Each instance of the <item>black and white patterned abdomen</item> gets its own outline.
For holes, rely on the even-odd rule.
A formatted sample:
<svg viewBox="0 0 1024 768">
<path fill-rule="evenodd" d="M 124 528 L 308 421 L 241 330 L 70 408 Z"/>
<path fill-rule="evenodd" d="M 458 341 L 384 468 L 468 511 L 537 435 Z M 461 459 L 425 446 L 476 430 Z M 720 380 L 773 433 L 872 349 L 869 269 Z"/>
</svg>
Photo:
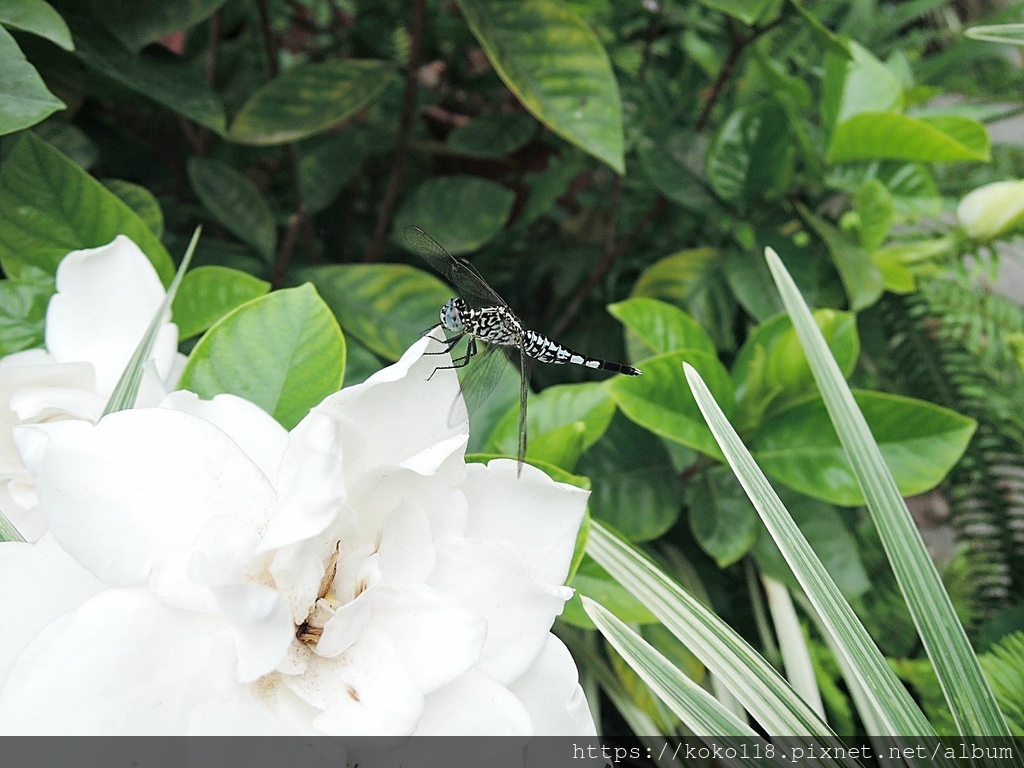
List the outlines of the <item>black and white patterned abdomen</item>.
<svg viewBox="0 0 1024 768">
<path fill-rule="evenodd" d="M 581 354 L 534 331 L 526 330 L 523 334 L 523 349 L 528 356 L 544 363 L 564 364 L 569 363 L 583 366 L 594 369 L 606 370 L 631 375 L 640 375 L 640 371 L 634 367 L 614 362 L 607 361 Z"/>
</svg>

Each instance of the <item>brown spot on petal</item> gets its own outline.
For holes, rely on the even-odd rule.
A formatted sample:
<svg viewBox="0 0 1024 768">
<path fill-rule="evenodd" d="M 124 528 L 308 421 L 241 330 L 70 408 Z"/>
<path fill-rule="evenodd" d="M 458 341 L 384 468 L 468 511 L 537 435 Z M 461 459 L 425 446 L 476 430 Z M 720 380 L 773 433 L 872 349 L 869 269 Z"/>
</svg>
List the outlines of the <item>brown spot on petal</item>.
<svg viewBox="0 0 1024 768">
<path fill-rule="evenodd" d="M 360 698 L 356 690 L 350 685 L 346 686 L 346 691 L 349 695 L 354 701 L 359 702 Z"/>
</svg>

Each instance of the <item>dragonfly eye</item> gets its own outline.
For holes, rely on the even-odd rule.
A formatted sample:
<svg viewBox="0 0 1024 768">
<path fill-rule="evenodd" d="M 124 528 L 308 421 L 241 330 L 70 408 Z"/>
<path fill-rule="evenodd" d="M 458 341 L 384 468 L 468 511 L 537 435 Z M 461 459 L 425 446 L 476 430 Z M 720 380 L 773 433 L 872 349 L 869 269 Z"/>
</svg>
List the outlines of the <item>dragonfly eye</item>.
<svg viewBox="0 0 1024 768">
<path fill-rule="evenodd" d="M 442 325 L 446 330 L 454 332 L 462 332 L 464 324 L 461 314 L 460 304 L 460 300 L 452 298 L 442 308 L 440 314 L 440 320 Z"/>
</svg>

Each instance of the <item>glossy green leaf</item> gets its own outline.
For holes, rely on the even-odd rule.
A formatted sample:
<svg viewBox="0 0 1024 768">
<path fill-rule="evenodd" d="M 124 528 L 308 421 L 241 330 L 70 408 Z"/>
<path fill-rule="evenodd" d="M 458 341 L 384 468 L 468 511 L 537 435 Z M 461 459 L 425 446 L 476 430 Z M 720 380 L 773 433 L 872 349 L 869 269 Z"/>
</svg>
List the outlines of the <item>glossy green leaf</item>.
<svg viewBox="0 0 1024 768">
<path fill-rule="evenodd" d="M 45 276 L 41 280 L 21 279 L 0 280 L 0 357 L 19 351 L 43 346 L 45 339 L 45 320 L 49 301 L 55 290 L 53 281 Z"/>
<path fill-rule="evenodd" d="M 240 239 L 255 248 L 267 263 L 273 263 L 277 242 L 276 223 L 269 206 L 261 193 L 248 178 L 227 164 L 208 158 L 190 157 L 187 164 L 187 171 L 193 191 L 217 220 Z"/>
<path fill-rule="evenodd" d="M 561 157 L 553 158 L 544 172 L 526 175 L 524 181 L 531 191 L 522 211 L 511 228 L 525 230 L 539 217 L 550 211 L 572 182 L 586 168 L 585 155 L 575 150 L 565 151 Z"/>
<path fill-rule="evenodd" d="M 265 145 L 282 144 L 315 135 L 353 116 L 382 94 L 392 80 L 393 69 L 390 63 L 381 61 L 345 59 L 298 65 L 265 84 L 247 100 L 233 120 L 229 132 L 229 137 L 244 144 Z"/>
<path fill-rule="evenodd" d="M 864 594 L 871 586 L 856 540 L 849 530 L 837 508 L 823 501 L 805 496 L 782 485 L 776 488 L 784 504 L 812 548 L 845 597 L 852 600 Z M 760 569 L 769 576 L 795 589 L 799 588 L 799 584 L 774 541 L 757 518 L 755 513 L 757 539 L 751 551 Z"/>
<path fill-rule="evenodd" d="M 120 0 L 90 0 L 90 9 L 127 48 L 136 51 L 173 33 L 188 30 L 211 15 L 227 1 L 225 0 L 151 0 L 125 3 Z"/>
<path fill-rule="evenodd" d="M 118 234 L 126 234 L 145 252 L 166 285 L 174 274 L 174 267 L 164 247 L 144 222 L 114 194 L 63 155 L 30 133 L 25 133 L 0 169 L 0 263 L 8 276 L 16 278 L 24 274 L 31 264 L 53 275 L 60 261 L 72 250 L 108 245 Z"/>
<path fill-rule="evenodd" d="M 607 310 L 627 327 L 626 343 L 630 361 L 643 360 L 653 355 L 689 349 L 715 354 L 714 344 L 700 325 L 678 307 L 656 299 L 635 297 L 609 306 Z"/>
<path fill-rule="evenodd" d="M 637 624 L 655 623 L 659 620 L 632 595 L 608 575 L 606 571 L 589 558 L 585 557 L 569 584 L 577 592 L 566 604 L 565 609 L 559 618 L 573 625 L 592 630 L 594 625 L 583 610 L 579 596 L 584 595 L 599 602 L 622 620 Z"/>
<path fill-rule="evenodd" d="M 617 405 L 630 420 L 656 434 L 712 456 L 720 456 L 717 446 L 693 398 L 682 372 L 682 361 L 686 361 L 698 369 L 724 408 L 731 412 L 734 399 L 733 384 L 727 372 L 715 356 L 705 352 L 686 350 L 657 356 L 644 362 L 644 374 L 639 377 L 619 377 L 612 380 L 609 386 Z"/>
<path fill-rule="evenodd" d="M 509 216 L 515 196 L 511 190 L 495 182 L 473 176 L 444 176 L 431 178 L 420 184 L 404 202 L 394 217 L 395 241 L 407 247 L 402 233 L 407 226 L 418 226 L 438 241 L 452 254 L 459 255 L 476 250 L 500 232 Z"/>
<path fill-rule="evenodd" d="M 586 427 L 581 421 L 560 426 L 540 434 L 530 435 L 528 444 L 527 457 L 532 462 L 538 462 L 555 466 L 568 471 L 573 471 L 583 451 L 583 444 Z M 505 455 L 516 456 L 517 448 Z"/>
<path fill-rule="evenodd" d="M 472 120 L 468 123 L 453 130 L 446 140 L 446 146 L 449 150 L 465 156 L 485 158 L 502 157 L 521 148 L 536 134 L 537 122 L 530 116 L 521 112 L 485 115 Z"/>
<path fill-rule="evenodd" d="M 717 348 L 728 350 L 733 342 L 732 325 L 736 306 L 724 276 L 722 252 L 712 248 L 698 248 L 678 252 L 655 262 L 641 274 L 633 288 L 632 295 L 658 299 L 677 306 L 689 315 L 711 334 Z"/>
<path fill-rule="evenodd" d="M 299 158 L 298 165 L 300 186 L 304 203 L 308 211 L 317 212 L 327 207 L 339 193 L 359 173 L 367 153 L 366 142 L 362 135 L 353 131 L 346 131 L 325 137 L 320 141 L 311 140 L 300 145 L 298 150 Z"/>
<path fill-rule="evenodd" d="M 0 25 L 25 31 L 44 38 L 66 50 L 73 50 L 74 46 L 69 29 L 60 14 L 45 0 L 0 0 Z"/>
<path fill-rule="evenodd" d="M 174 302 L 172 310 L 172 319 L 178 326 L 180 340 L 188 339 L 208 329 L 222 317 L 244 304 L 269 292 L 270 284 L 242 271 L 220 266 L 200 266 L 186 273 Z"/>
<path fill-rule="evenodd" d="M 856 392 L 855 397 L 899 489 L 904 496 L 920 494 L 936 486 L 960 458 L 976 428 L 975 420 L 923 401 L 878 392 Z M 766 420 L 752 437 L 750 443 L 755 459 L 765 472 L 806 495 L 843 506 L 856 506 L 864 503 L 862 492 L 821 400 L 814 397 L 784 410 Z"/>
<path fill-rule="evenodd" d="M 146 188 L 130 182 L 119 179 L 104 179 L 102 182 L 104 186 L 120 198 L 124 203 L 130 207 L 149 228 L 157 238 L 162 237 L 164 232 L 164 220 L 162 211 L 158 202 L 153 194 Z"/>
<path fill-rule="evenodd" d="M 576 471 L 589 477 L 592 485 L 588 506 L 593 518 L 606 522 L 632 541 L 650 541 L 662 535 L 675 524 L 681 512 L 683 495 L 678 475 L 664 446 L 658 438 L 620 415 L 615 415 L 604 436 L 581 457 Z"/>
<path fill-rule="evenodd" d="M 86 132 L 72 123 L 66 122 L 56 115 L 32 127 L 32 132 L 38 137 L 49 144 L 84 169 L 88 170 L 95 164 L 99 157 L 99 149 Z"/>
<path fill-rule="evenodd" d="M 316 405 L 341 386 L 346 354 L 344 338 L 329 308 L 320 298 L 312 286 L 304 285 L 297 288 L 278 291 L 244 304 L 217 322 L 200 340 L 190 355 L 179 385 L 207 399 L 224 392 L 238 395 L 260 406 L 288 429 L 292 428 Z"/>
<path fill-rule="evenodd" d="M 885 241 L 895 218 L 895 210 L 891 194 L 882 182 L 877 179 L 868 179 L 857 192 L 855 201 L 858 218 L 858 229 L 861 246 L 870 253 L 879 249 Z"/>
<path fill-rule="evenodd" d="M 848 55 L 830 51 L 826 57 L 822 106 L 823 124 L 829 129 L 856 115 L 867 112 L 888 112 L 901 108 L 904 90 L 889 68 L 869 51 L 857 42 L 851 40 L 848 44 L 852 59 Z"/>
<path fill-rule="evenodd" d="M 553 131 L 610 166 L 620 174 L 624 172 L 622 116 L 618 87 L 608 56 L 590 27 L 567 6 L 552 0 L 460 0 L 459 5 L 466 20 L 502 80 L 532 114 Z"/>
<path fill-rule="evenodd" d="M 596 382 L 548 387 L 538 394 L 530 397 L 527 412 L 527 428 L 530 439 L 528 446 L 528 455 L 534 455 L 534 436 L 541 436 L 553 430 L 576 424 L 583 424 L 583 430 L 580 440 L 581 450 L 586 450 L 599 440 L 607 428 L 615 412 L 615 406 L 604 385 Z M 509 410 L 490 434 L 485 447 L 486 452 L 515 455 L 518 447 L 518 407 Z M 536 458 L 544 458 L 538 453 Z"/>
<path fill-rule="evenodd" d="M 834 226 L 798 204 L 798 209 L 803 217 L 825 244 L 842 281 L 851 309 L 858 311 L 874 304 L 880 297 L 884 288 L 882 277 L 868 253 Z"/>
<path fill-rule="evenodd" d="M 828 161 L 833 163 L 880 159 L 927 162 L 972 161 L 987 162 L 990 158 L 990 141 L 985 127 L 976 121 L 960 117 L 916 118 L 889 112 L 865 112 L 854 116 L 836 125 L 828 153 Z"/>
<path fill-rule="evenodd" d="M 826 27 L 817 16 L 807 10 L 799 0 L 790 0 L 790 4 L 794 7 L 808 24 L 817 37 L 827 46 L 829 53 L 836 55 L 845 59 L 849 59 L 853 56 L 848 42 Z"/>
<path fill-rule="evenodd" d="M 794 150 L 790 134 L 789 119 L 782 107 L 773 102 L 766 101 L 754 106 L 743 107 L 730 114 L 712 141 L 706 156 L 707 177 L 712 187 L 719 196 L 728 201 L 752 200 L 762 197 L 770 191 L 784 189 L 792 172 Z"/>
<path fill-rule="evenodd" d="M 0 26 L 0 99 L 4 107 L 0 110 L 0 135 L 8 134 L 37 124 L 56 111 L 64 109 L 66 105 L 51 93 L 34 67 L 28 62 L 10 33 Z"/>
<path fill-rule="evenodd" d="M 705 552 L 715 560 L 719 567 L 724 568 L 736 562 L 745 555 L 755 543 L 760 525 L 756 510 L 731 472 L 717 468 L 702 473 L 687 486 L 687 500 L 690 528 L 697 542 Z"/>
<path fill-rule="evenodd" d="M 408 265 L 336 265 L 304 269 L 299 272 L 299 278 L 312 283 L 330 307 L 345 331 L 374 353 L 388 360 L 396 360 L 429 326 L 438 324 L 438 311 L 452 295 L 451 289 L 426 272 L 409 266 Z"/>
<path fill-rule="evenodd" d="M 737 402 L 737 412 L 733 422 L 745 429 L 757 425 L 766 410 L 778 410 L 817 390 L 809 366 L 788 316 L 781 314 L 759 325 L 752 331 L 735 359 L 731 373 L 735 387 Z M 860 353 L 860 343 L 855 314 L 833 310 L 815 310 L 814 317 L 827 341 L 831 352 L 838 362 L 845 375 L 849 376 L 853 371 Z"/>
<path fill-rule="evenodd" d="M 218 94 L 207 85 L 200 71 L 192 68 L 178 56 L 156 45 L 140 53 L 131 52 L 107 32 L 99 28 L 77 24 L 75 31 L 76 56 L 90 68 L 122 86 L 144 97 L 218 133 L 223 133 L 225 126 L 224 106 Z"/>
</svg>

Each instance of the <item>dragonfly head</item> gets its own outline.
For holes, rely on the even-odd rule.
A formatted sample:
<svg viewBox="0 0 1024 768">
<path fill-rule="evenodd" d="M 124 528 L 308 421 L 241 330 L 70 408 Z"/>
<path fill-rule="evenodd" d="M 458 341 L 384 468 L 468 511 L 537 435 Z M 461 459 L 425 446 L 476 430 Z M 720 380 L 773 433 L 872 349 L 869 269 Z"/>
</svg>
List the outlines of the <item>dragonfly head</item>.
<svg viewBox="0 0 1024 768">
<path fill-rule="evenodd" d="M 463 333 L 465 326 L 465 319 L 468 315 L 468 307 L 465 301 L 460 298 L 452 298 L 442 308 L 439 316 L 442 327 L 447 331 L 454 333 Z"/>
</svg>

